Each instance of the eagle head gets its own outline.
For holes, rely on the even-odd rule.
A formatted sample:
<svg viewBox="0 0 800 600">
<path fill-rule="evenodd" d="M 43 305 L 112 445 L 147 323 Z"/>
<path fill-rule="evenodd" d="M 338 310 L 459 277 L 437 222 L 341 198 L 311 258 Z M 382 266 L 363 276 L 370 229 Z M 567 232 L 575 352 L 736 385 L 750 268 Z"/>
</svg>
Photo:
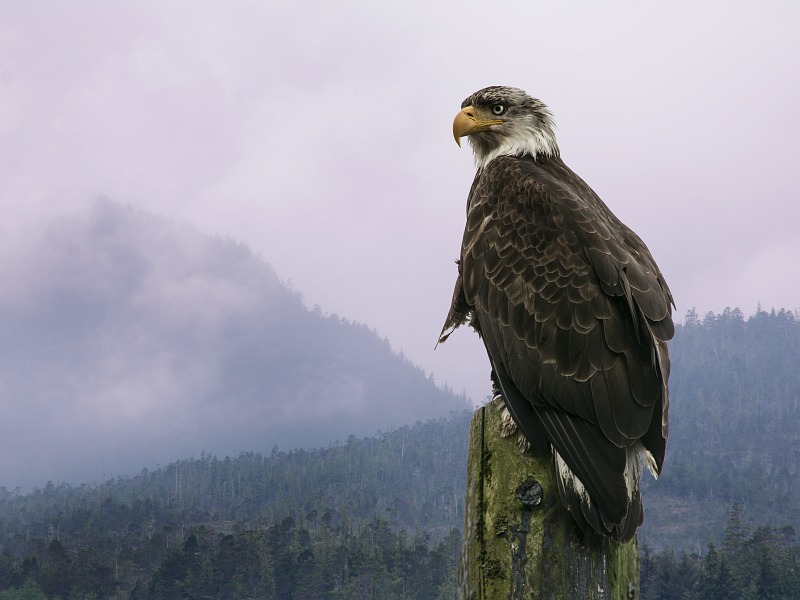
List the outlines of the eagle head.
<svg viewBox="0 0 800 600">
<path fill-rule="evenodd" d="M 554 125 L 551 112 L 544 103 L 519 89 L 505 86 L 492 86 L 477 91 L 465 99 L 453 123 L 453 134 L 460 147 L 460 137 L 469 136 L 477 166 L 481 168 L 497 156 L 506 155 L 518 156 L 529 155 L 535 158 L 557 156 L 559 152 L 553 129 Z"/>
</svg>

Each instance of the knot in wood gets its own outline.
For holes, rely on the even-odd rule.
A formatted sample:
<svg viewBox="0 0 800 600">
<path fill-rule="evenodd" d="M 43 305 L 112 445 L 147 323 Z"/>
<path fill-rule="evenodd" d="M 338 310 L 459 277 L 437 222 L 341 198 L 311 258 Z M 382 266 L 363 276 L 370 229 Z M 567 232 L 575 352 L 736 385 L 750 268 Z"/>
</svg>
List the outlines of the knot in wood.
<svg viewBox="0 0 800 600">
<path fill-rule="evenodd" d="M 518 486 L 515 491 L 515 496 L 518 498 L 525 508 L 530 509 L 541 503 L 543 496 L 543 490 L 541 485 L 536 481 L 530 478 Z"/>
</svg>

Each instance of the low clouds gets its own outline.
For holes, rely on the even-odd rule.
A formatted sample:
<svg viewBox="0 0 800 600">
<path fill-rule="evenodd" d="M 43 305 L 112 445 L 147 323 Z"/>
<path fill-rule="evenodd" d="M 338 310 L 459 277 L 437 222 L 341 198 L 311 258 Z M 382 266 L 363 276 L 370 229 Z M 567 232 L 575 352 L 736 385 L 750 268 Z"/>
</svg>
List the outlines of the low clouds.
<svg viewBox="0 0 800 600">
<path fill-rule="evenodd" d="M 0 452 L 7 458 L 0 469 L 0 485 L 40 485 L 49 479 L 78 482 L 126 472 L 206 451 L 235 454 L 244 450 L 269 450 L 275 442 L 285 448 L 326 445 L 354 433 L 363 435 L 416 420 L 442 416 L 466 406 L 465 402 L 439 390 L 419 371 L 397 357 L 370 330 L 305 310 L 298 296 L 283 285 L 269 266 L 235 241 L 202 235 L 189 228 L 106 201 L 99 201 L 88 211 L 42 223 L 41 234 L 13 258 L 0 262 L 0 278 L 8 284 L 0 308 L 0 396 L 4 417 L 0 430 Z"/>
</svg>

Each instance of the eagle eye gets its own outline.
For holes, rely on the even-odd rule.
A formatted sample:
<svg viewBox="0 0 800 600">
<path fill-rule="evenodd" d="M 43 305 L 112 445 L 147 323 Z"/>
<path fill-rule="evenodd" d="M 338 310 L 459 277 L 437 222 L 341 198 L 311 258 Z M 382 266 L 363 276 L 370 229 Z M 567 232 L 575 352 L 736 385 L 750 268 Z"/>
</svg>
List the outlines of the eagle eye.
<svg viewBox="0 0 800 600">
<path fill-rule="evenodd" d="M 491 109 L 494 115 L 501 115 L 505 112 L 506 108 L 503 104 L 494 104 Z"/>
</svg>

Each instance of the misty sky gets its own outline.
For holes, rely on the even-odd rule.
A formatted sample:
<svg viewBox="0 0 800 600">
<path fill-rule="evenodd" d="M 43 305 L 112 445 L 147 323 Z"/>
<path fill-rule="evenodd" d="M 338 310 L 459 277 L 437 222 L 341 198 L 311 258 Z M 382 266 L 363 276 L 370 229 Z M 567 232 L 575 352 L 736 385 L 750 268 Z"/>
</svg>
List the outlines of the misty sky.
<svg viewBox="0 0 800 600">
<path fill-rule="evenodd" d="M 479 339 L 466 329 L 433 351 L 451 296 L 468 192 L 474 172 L 470 149 L 455 146 L 450 126 L 463 98 L 483 86 L 501 84 L 522 87 L 552 107 L 563 158 L 649 246 L 673 290 L 680 317 L 693 306 L 701 313 L 737 305 L 749 316 L 758 306 L 800 309 L 800 249 L 798 197 L 800 144 L 800 4 L 789 2 L 554 3 L 454 2 L 57 2 L 4 0 L 0 6 L 0 259 L 7 261 L 39 231 L 38 224 L 54 215 L 84 210 L 99 194 L 190 224 L 202 231 L 231 236 L 249 245 L 304 294 L 306 305 L 369 324 L 434 376 L 478 400 L 488 391 L 488 368 Z"/>
</svg>

